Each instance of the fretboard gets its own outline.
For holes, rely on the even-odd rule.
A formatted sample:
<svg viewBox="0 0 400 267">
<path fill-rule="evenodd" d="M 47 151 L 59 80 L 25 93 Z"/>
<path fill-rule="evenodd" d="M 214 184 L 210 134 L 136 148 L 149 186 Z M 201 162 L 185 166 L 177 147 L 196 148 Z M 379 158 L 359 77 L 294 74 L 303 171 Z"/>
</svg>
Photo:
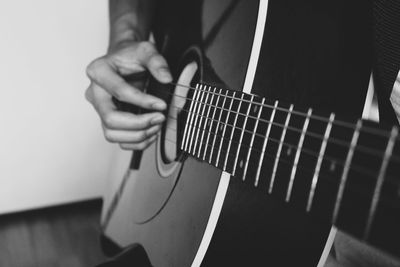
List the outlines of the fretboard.
<svg viewBox="0 0 400 267">
<path fill-rule="evenodd" d="M 321 220 L 330 222 L 339 228 L 367 242 L 400 256 L 400 179 L 400 152 L 399 131 L 397 127 L 382 129 L 376 124 L 362 120 L 346 121 L 332 114 L 319 114 L 314 110 L 301 108 L 237 91 L 198 84 L 187 106 L 182 138 L 180 145 L 181 150 L 226 172 L 265 192 L 303 210 Z"/>
</svg>

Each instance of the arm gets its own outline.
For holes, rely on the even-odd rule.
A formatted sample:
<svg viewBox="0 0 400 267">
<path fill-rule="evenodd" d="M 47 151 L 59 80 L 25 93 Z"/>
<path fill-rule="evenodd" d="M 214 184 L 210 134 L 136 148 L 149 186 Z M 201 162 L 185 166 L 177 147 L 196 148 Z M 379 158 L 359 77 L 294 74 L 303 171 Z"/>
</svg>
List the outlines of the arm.
<svg viewBox="0 0 400 267">
<path fill-rule="evenodd" d="M 134 41 L 146 41 L 149 35 L 155 2 L 154 0 L 140 1 L 142 0 L 109 0 L 110 35 L 109 49 L 112 50 L 120 44 L 125 42 Z"/>
<path fill-rule="evenodd" d="M 110 37 L 108 54 L 94 60 L 87 68 L 87 74 L 91 82 L 90 86 L 86 91 L 86 97 L 96 110 L 102 122 L 104 135 L 108 141 L 120 144 L 122 149 L 143 149 L 154 141 L 162 123 L 165 119 L 164 115 L 160 112 L 166 108 L 166 104 L 160 99 L 142 92 L 139 88 L 127 83 L 122 76 L 148 70 L 159 82 L 167 83 L 172 80 L 166 61 L 158 52 L 153 44 L 146 41 L 149 35 L 152 17 L 155 5 L 155 0 L 110 0 Z M 139 107 L 149 109 L 154 111 L 146 114 L 133 114 L 117 110 L 112 101 L 112 97 Z"/>
</svg>

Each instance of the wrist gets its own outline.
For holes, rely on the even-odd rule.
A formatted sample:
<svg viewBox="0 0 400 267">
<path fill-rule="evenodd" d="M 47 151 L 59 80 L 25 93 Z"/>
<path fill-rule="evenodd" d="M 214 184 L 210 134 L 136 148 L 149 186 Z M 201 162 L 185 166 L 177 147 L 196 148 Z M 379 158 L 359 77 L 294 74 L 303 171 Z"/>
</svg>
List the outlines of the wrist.
<svg viewBox="0 0 400 267">
<path fill-rule="evenodd" d="M 135 25 L 138 25 L 136 17 L 134 13 L 125 13 L 112 21 L 110 27 L 110 37 L 108 51 L 109 52 L 113 51 L 126 45 L 133 42 L 137 42 L 144 41 L 148 39 L 148 30 L 141 28 Z"/>
<path fill-rule="evenodd" d="M 134 30 L 130 31 L 127 31 L 120 35 L 116 38 L 110 39 L 109 45 L 108 48 L 108 53 L 118 50 L 129 45 L 130 44 L 137 42 L 139 42 L 143 39 L 139 37 L 138 37 Z"/>
</svg>

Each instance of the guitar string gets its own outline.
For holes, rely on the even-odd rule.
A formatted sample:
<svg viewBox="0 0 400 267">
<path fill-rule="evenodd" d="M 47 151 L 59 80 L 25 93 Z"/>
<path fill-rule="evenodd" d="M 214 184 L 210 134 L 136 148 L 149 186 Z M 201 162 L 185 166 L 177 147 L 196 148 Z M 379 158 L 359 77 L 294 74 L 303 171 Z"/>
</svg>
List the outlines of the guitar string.
<svg viewBox="0 0 400 267">
<path fill-rule="evenodd" d="M 320 156 L 318 151 L 318 153 L 313 151 L 305 149 L 300 150 L 308 155 L 313 157 L 317 160 L 322 157 L 322 161 L 325 162 L 331 163 L 333 162 L 338 165 L 344 166 L 345 162 L 339 159 L 325 155 Z M 241 147 L 257 152 L 261 154 L 261 151 L 251 146 L 245 145 L 232 139 L 223 137 L 223 136 L 213 133 L 209 130 L 200 128 L 202 126 L 194 126 L 193 124 L 189 123 L 191 127 L 201 131 L 203 130 L 209 134 L 211 134 L 221 138 L 222 139 L 238 145 L 238 150 L 240 146 Z M 370 178 L 376 178 L 376 175 L 372 175 L 375 171 L 372 170 L 368 171 L 365 166 L 360 166 L 356 164 L 352 164 L 350 167 L 350 170 L 366 176 Z M 283 142 L 274 138 L 269 138 L 269 140 L 273 142 L 278 145 L 282 144 L 282 145 L 292 149 L 297 149 L 298 146 Z M 398 183 L 394 177 L 388 175 L 385 179 L 391 184 L 398 185 Z M 178 133 L 182 133 L 179 131 L 175 128 L 167 126 L 165 127 L 169 129 Z M 212 147 L 212 145 L 202 141 L 200 145 L 206 145 Z M 167 116 L 174 120 L 178 119 L 172 116 Z M 175 144 L 177 144 L 175 141 L 169 140 Z M 264 151 L 265 154 L 268 154 L 268 151 Z M 377 173 L 380 170 L 376 170 Z M 225 125 L 222 121 L 221 123 Z"/>
<path fill-rule="evenodd" d="M 252 101 L 244 99 L 233 97 L 235 96 L 226 95 L 204 90 L 200 88 L 196 88 L 178 83 L 171 82 L 169 84 L 186 88 L 190 90 L 199 91 L 203 91 L 211 94 L 223 96 L 232 99 L 241 101 L 253 104 Z M 378 135 L 385 137 L 390 137 L 390 131 L 386 131 L 370 127 L 365 124 L 361 130 L 371 134 Z M 336 120 L 331 123 L 335 125 L 348 128 L 352 130 L 356 129 L 354 124 L 344 121 Z M 310 119 L 315 119 L 329 124 L 329 120 L 325 117 L 319 116 L 320 115 L 311 114 Z M 238 93 L 247 94 L 239 91 L 235 91 L 231 89 L 219 88 L 217 86 L 204 84 L 203 82 L 198 84 L 213 87 L 229 91 L 233 91 Z M 309 114 L 294 110 L 290 113 L 304 117 L 308 116 Z M 259 106 L 267 107 L 271 109 L 275 109 L 274 105 L 267 104 L 255 103 Z M 277 106 L 276 110 L 280 111 L 289 112 L 289 109 Z M 253 95 L 262 99 L 263 97 L 257 95 Z M 400 141 L 400 136 L 396 138 Z"/>
<path fill-rule="evenodd" d="M 319 179 L 323 179 L 323 180 L 334 184 L 335 186 L 341 179 L 335 179 L 335 177 L 325 171 L 319 173 Z M 270 153 L 266 152 L 264 155 L 272 160 L 276 160 L 277 159 L 279 163 L 283 163 L 293 168 L 294 163 L 281 158 Z M 385 181 L 386 185 L 396 187 L 400 186 L 400 182 L 395 181 L 391 176 L 386 176 Z M 297 170 L 307 173 L 313 176 L 315 172 L 315 169 L 307 168 L 303 166 L 297 166 Z M 366 196 L 370 196 L 369 194 L 360 189 L 360 187 L 355 188 L 353 187 L 347 187 L 350 189 L 350 193 L 352 192 L 360 194 Z M 380 195 L 380 200 L 383 201 L 390 200 L 389 197 L 384 196 Z M 229 152 L 226 150 L 222 150 L 220 151 L 231 155 L 236 158 L 236 154 Z M 249 166 L 251 165 L 257 168 L 258 166 L 258 162 L 249 162 Z M 212 147 L 212 144 L 206 144 L 204 141 L 200 143 L 206 146 Z M 176 142 L 166 138 L 170 142 L 176 144 Z M 195 153 L 193 154 L 187 153 L 195 157 L 196 157 Z M 209 164 L 215 165 L 209 162 Z M 239 176 L 233 176 L 236 177 L 241 177 Z M 213 158 L 213 155 L 210 156 Z"/>
<path fill-rule="evenodd" d="M 192 99 L 182 96 L 175 94 L 167 93 L 170 95 L 174 95 L 178 97 L 183 98 L 187 100 L 192 101 L 208 106 L 223 110 L 223 111 L 227 111 L 233 114 L 237 114 L 258 120 L 265 123 L 274 125 L 294 131 L 302 134 L 302 130 L 294 128 L 290 126 L 286 126 L 282 124 L 249 115 L 242 113 L 239 111 L 231 111 L 223 107 L 219 107 L 208 103 L 203 103 L 200 101 Z M 362 151 L 366 153 L 372 154 L 377 153 L 376 156 L 380 157 L 384 154 L 381 151 L 367 147 L 362 145 L 358 145 L 356 149 Z M 349 147 L 350 143 L 333 138 L 329 138 L 328 142 L 335 143 L 342 146 Z M 309 131 L 304 134 L 317 138 L 324 140 L 324 136 L 317 133 L 309 132 Z M 381 132 L 375 129 L 374 130 L 379 132 L 382 137 L 387 137 L 385 133 Z M 201 89 L 199 90 L 204 92 L 213 94 L 213 92 L 209 92 Z M 233 98 L 229 96 L 231 99 L 238 100 L 242 100 L 239 98 Z M 290 111 L 280 108 L 280 110 L 284 110 L 286 113 Z M 395 157 L 400 163 L 400 157 Z M 247 101 L 243 101 L 251 104 L 253 102 Z M 291 114 L 295 114 L 296 112 L 292 110 Z M 216 94 L 219 95 L 226 96 L 222 94 Z M 279 110 L 279 106 L 275 109 Z M 311 114 L 310 118 L 311 120 L 312 116 Z M 328 120 L 323 122 L 329 122 Z M 374 133 L 369 132 L 372 134 Z M 356 129 L 351 129 L 354 130 Z"/>
<path fill-rule="evenodd" d="M 352 164 L 349 169 L 355 172 L 367 176 L 369 179 L 377 177 L 369 172 L 366 172 L 364 167 Z M 274 160 L 276 159 L 280 162 L 282 162 L 292 167 L 295 165 L 290 161 L 286 160 L 273 154 L 266 150 L 264 155 Z M 385 177 L 385 181 L 387 185 L 398 187 L 400 184 L 393 176 L 389 175 Z M 320 176 L 324 179 L 328 179 L 338 183 L 339 179 L 335 179 L 332 175 L 325 172 L 319 172 L 325 174 Z M 313 175 L 316 169 L 307 168 L 303 166 L 297 166 L 297 170 L 305 171 Z M 221 153 L 222 152 L 228 153 L 228 159 L 231 154 L 236 160 L 236 154 L 233 152 L 229 152 L 226 150 L 221 149 Z M 199 145 L 201 146 L 199 148 L 202 152 L 202 146 L 212 147 L 212 145 L 201 141 Z M 175 141 L 166 137 L 164 139 L 173 144 L 178 145 Z M 232 141 L 240 146 L 240 143 L 230 139 L 225 138 L 221 136 L 217 136 L 223 139 Z M 323 155 L 321 160 L 326 162 L 329 159 Z M 197 152 L 193 151 L 193 154 L 185 151 L 187 153 L 195 157 Z M 171 127 L 165 127 L 171 130 L 178 132 L 178 130 Z M 258 162 L 254 163 L 249 162 L 249 164 L 254 164 L 252 165 L 258 166 Z M 291 147 L 296 147 L 294 146 L 283 143 L 283 145 Z M 335 161 L 336 163 L 340 162 L 339 166 L 345 164 L 339 161 Z M 252 147 L 248 146 L 244 146 L 245 148 L 252 149 Z M 209 155 L 211 159 L 215 156 L 212 154 Z M 280 143 L 278 140 L 274 139 L 275 143 Z M 194 127 L 200 130 L 203 130 L 198 127 Z M 206 161 L 212 164 L 211 161 Z M 259 150 L 253 150 L 260 152 Z M 318 155 L 317 159 L 320 157 Z"/>
<path fill-rule="evenodd" d="M 297 129 L 290 126 L 286 126 L 283 124 L 263 119 L 259 119 L 256 117 L 247 115 L 239 112 L 231 111 L 230 110 L 207 103 L 203 103 L 189 98 L 172 93 L 169 93 L 164 91 L 158 90 L 161 93 L 182 98 L 187 100 L 196 102 L 209 107 L 210 108 L 214 108 L 226 111 L 230 111 L 230 113 L 235 114 L 246 116 L 249 118 L 252 118 L 268 124 L 270 124 L 292 131 L 302 134 L 304 130 Z M 324 141 L 338 145 L 348 148 L 351 144 L 333 137 L 329 138 L 326 138 L 322 135 L 312 132 L 308 131 L 303 134 L 310 136 L 317 139 L 322 142 Z M 382 157 L 384 152 L 379 151 L 379 150 L 367 147 L 362 145 L 355 146 L 356 151 L 371 155 L 378 157 Z M 217 121 L 216 119 L 210 118 L 185 109 L 179 109 L 182 111 L 186 111 L 209 120 Z M 400 163 L 400 156 L 393 154 L 391 160 L 395 162 Z M 227 125 L 244 131 L 253 134 L 251 131 L 237 127 L 233 125 L 227 124 Z M 259 137 L 264 138 L 264 135 L 256 133 L 254 134 Z M 175 109 L 179 107 L 174 106 Z"/>
<path fill-rule="evenodd" d="M 102 228 L 105 229 L 109 223 L 109 221 L 115 208 L 116 204 L 109 206 L 111 207 L 108 211 L 102 224 Z M 335 183 L 335 182 L 332 176 L 327 174 L 324 172 L 320 172 L 319 175 L 320 180 L 323 180 L 329 183 Z M 273 159 L 278 159 L 278 162 L 285 164 L 289 166 L 293 166 L 294 164 L 283 159 L 272 155 L 268 153 L 265 153 L 265 157 Z M 112 203 L 116 203 L 120 200 L 121 193 L 124 187 L 125 187 L 123 182 L 121 186 L 114 195 Z M 356 191 L 355 188 L 348 187 L 350 193 L 355 193 L 359 195 L 367 195 L 367 193 L 358 187 Z M 299 166 L 298 169 L 304 172 L 306 172 L 312 175 L 315 174 L 313 170 Z M 380 195 L 379 197 L 381 203 L 388 203 L 387 199 L 385 195 Z M 164 138 L 171 143 L 176 144 L 176 142 L 168 138 Z M 213 146 L 210 144 L 204 144 L 207 146 Z M 257 164 L 253 162 L 249 162 L 249 164 Z M 236 178 L 240 178 L 240 176 L 236 176 Z M 123 181 L 126 181 L 125 177 Z M 385 181 L 388 182 L 388 180 Z M 228 153 L 231 154 L 233 153 Z M 212 159 L 212 154 L 211 157 Z M 127 177 L 129 176 L 124 176 Z M 257 187 L 259 186 L 254 186 Z"/>
</svg>

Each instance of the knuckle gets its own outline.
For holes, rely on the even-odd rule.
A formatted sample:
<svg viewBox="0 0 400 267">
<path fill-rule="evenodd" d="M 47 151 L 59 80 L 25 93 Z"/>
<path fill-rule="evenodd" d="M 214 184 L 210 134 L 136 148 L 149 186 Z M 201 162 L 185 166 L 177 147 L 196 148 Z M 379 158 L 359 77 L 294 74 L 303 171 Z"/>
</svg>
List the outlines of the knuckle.
<svg viewBox="0 0 400 267">
<path fill-rule="evenodd" d="M 90 63 L 86 68 L 86 73 L 87 77 L 91 79 L 93 76 L 94 75 L 94 71 L 92 63 Z"/>
<path fill-rule="evenodd" d="M 85 90 L 85 98 L 88 102 L 92 103 L 93 99 L 93 95 L 92 88 L 91 86 L 89 87 Z"/>
<path fill-rule="evenodd" d="M 148 118 L 146 118 L 143 122 L 143 126 L 144 128 L 148 128 L 152 126 L 153 125 L 152 122 L 152 118 L 150 117 Z"/>
<path fill-rule="evenodd" d="M 147 136 L 146 131 L 139 131 L 141 132 L 137 132 L 136 137 L 135 135 L 134 139 L 136 142 L 140 142 L 147 138 Z"/>
<path fill-rule="evenodd" d="M 132 126 L 133 128 L 138 130 L 143 129 L 145 129 L 149 127 L 149 122 L 143 118 L 134 114 L 129 114 L 132 115 L 130 118 L 132 122 Z"/>
<path fill-rule="evenodd" d="M 102 58 L 99 58 L 94 60 L 87 66 L 86 71 L 86 75 L 91 79 L 95 79 L 96 77 L 99 66 L 102 64 Z"/>
<path fill-rule="evenodd" d="M 145 55 L 149 56 L 155 53 L 156 50 L 154 44 L 148 41 L 144 41 L 140 43 L 138 47 L 140 53 L 141 53 Z"/>
<path fill-rule="evenodd" d="M 133 143 L 138 143 L 143 141 L 146 137 L 145 131 L 136 131 L 131 135 L 130 140 Z"/>
<path fill-rule="evenodd" d="M 104 136 L 106 140 L 110 142 L 114 142 L 116 141 L 114 136 L 110 130 L 106 129 L 104 131 Z"/>
<path fill-rule="evenodd" d="M 154 135 L 154 130 L 155 130 L 152 126 L 152 128 L 146 130 L 145 132 L 145 136 L 146 138 L 152 136 L 153 133 Z"/>
<path fill-rule="evenodd" d="M 112 127 L 114 124 L 114 117 L 110 114 L 105 114 L 103 117 L 103 122 L 106 127 Z"/>
</svg>

